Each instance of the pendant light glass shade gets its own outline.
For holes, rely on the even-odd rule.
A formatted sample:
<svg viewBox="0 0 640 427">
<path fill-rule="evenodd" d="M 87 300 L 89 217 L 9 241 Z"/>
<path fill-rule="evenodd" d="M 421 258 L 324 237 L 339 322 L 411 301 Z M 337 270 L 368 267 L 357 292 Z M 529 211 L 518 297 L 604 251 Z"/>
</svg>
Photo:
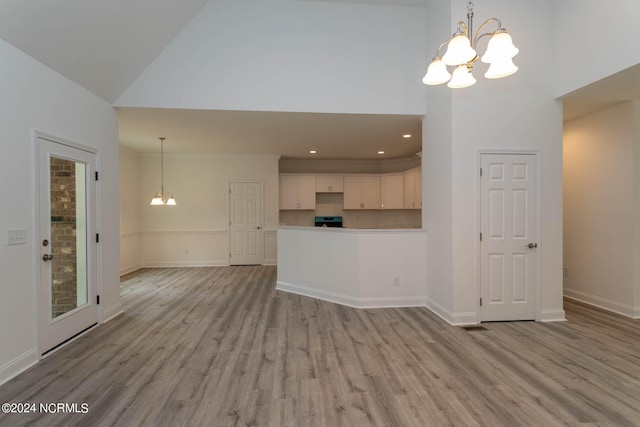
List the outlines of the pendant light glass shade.
<svg viewBox="0 0 640 427">
<path fill-rule="evenodd" d="M 471 86 L 476 83 L 476 80 L 466 65 L 459 65 L 454 71 L 452 77 L 447 86 L 451 88 L 463 88 Z"/>
<path fill-rule="evenodd" d="M 507 58 L 507 59 L 499 61 L 492 62 L 489 67 L 487 71 L 484 75 L 485 78 L 491 79 L 495 79 L 505 77 L 514 74 L 519 68 L 512 62 L 511 58 Z"/>
<path fill-rule="evenodd" d="M 173 206 L 177 205 L 176 204 L 176 202 L 172 194 L 166 202 L 166 205 Z"/>
<path fill-rule="evenodd" d="M 431 63 L 428 68 L 427 72 L 423 79 L 423 83 L 429 85 L 438 85 L 446 82 L 450 80 L 451 76 L 441 58 L 435 58 Z"/>
<path fill-rule="evenodd" d="M 442 61 L 447 65 L 459 65 L 468 63 L 476 57 L 476 51 L 471 46 L 469 38 L 462 34 L 457 34 L 449 41 L 446 53 L 442 58 Z"/>
<path fill-rule="evenodd" d="M 498 32 L 492 36 L 488 43 L 487 49 L 484 55 L 482 56 L 481 61 L 485 63 L 492 63 L 496 61 L 501 61 L 512 58 L 518 54 L 519 50 L 513 43 L 511 37 L 505 30 Z"/>
<path fill-rule="evenodd" d="M 156 193 L 156 194 L 152 199 L 150 205 L 154 205 L 155 206 L 164 204 L 164 201 L 161 193 Z"/>
</svg>

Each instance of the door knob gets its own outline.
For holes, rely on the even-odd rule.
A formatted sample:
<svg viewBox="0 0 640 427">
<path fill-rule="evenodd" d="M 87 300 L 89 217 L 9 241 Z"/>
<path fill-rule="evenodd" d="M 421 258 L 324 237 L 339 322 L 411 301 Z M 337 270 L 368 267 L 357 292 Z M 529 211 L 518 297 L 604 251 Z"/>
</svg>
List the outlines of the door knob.
<svg viewBox="0 0 640 427">
<path fill-rule="evenodd" d="M 261 226 L 257 226 L 256 229 L 260 230 L 261 228 Z"/>
<path fill-rule="evenodd" d="M 42 260 L 45 261 L 49 261 L 53 259 L 53 255 L 48 254 L 44 254 L 42 257 Z"/>
<path fill-rule="evenodd" d="M 536 243 L 530 243 L 526 246 L 530 249 L 532 249 L 537 248 L 538 244 Z"/>
</svg>

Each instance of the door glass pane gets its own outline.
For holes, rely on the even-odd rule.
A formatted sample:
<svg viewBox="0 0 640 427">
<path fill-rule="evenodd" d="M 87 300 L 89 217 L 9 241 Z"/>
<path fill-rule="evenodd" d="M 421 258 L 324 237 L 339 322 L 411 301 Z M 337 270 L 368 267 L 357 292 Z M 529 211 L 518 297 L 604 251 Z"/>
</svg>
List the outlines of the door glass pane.
<svg viewBox="0 0 640 427">
<path fill-rule="evenodd" d="M 51 253 L 53 257 L 51 261 L 51 309 L 52 319 L 62 315 L 88 303 L 87 286 L 87 234 L 86 211 L 86 164 L 54 157 L 50 157 L 51 224 Z"/>
</svg>

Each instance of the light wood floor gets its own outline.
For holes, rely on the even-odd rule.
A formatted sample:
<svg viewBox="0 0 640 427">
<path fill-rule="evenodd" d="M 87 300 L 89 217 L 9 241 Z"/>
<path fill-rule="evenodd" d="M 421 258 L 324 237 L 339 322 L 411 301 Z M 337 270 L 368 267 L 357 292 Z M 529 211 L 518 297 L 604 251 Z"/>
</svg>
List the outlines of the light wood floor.
<svg viewBox="0 0 640 427">
<path fill-rule="evenodd" d="M 89 403 L 88 414 L 0 414 L 0 426 L 38 425 L 47 426 L 216 426 L 239 425 L 272 426 L 559 426 L 640 426 L 640 322 L 567 301 L 565 307 L 569 322 L 547 324 L 526 322 L 484 324 L 487 330 L 469 331 L 448 325 L 424 308 L 358 310 L 299 296 L 275 291 L 276 267 L 146 269 L 123 278 L 122 299 L 125 313 L 75 341 L 0 388 L 0 402 L 40 402 Z"/>
</svg>

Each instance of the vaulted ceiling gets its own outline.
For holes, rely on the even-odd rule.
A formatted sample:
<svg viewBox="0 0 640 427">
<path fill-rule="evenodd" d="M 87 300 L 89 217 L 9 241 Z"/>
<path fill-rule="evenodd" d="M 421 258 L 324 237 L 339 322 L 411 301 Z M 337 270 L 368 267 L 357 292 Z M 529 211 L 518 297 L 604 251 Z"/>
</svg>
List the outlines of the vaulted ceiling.
<svg viewBox="0 0 640 427">
<path fill-rule="evenodd" d="M 190 21 L 208 1 L 202 0 L 1 0 L 0 5 L 0 37 L 86 89 L 112 103 L 122 94 Z M 419 116 L 394 116 L 282 113 L 179 110 L 121 109 L 120 141 L 139 151 L 156 150 L 155 137 L 162 136 L 183 141 L 177 151 L 188 152 L 216 152 L 228 154 L 233 152 L 276 153 L 294 157 L 304 157 L 310 148 L 323 150 L 322 156 L 329 158 L 376 157 L 378 148 L 386 149 L 391 157 L 408 156 L 420 151 L 421 129 Z M 564 100 L 565 120 L 626 100 L 640 98 L 640 68 L 633 67 L 566 96 Z M 296 0 L 301 1 L 325 1 L 402 6 L 425 6 L 429 0 Z M 411 144 L 401 139 L 403 133 L 412 133 Z M 261 135 L 262 144 L 250 146 L 256 135 Z M 254 120 L 251 128 L 240 125 L 247 118 Z M 220 141 L 216 147 L 206 143 L 213 140 Z M 362 144 L 366 137 L 373 144 Z M 218 123 L 217 128 L 206 124 Z"/>
</svg>

